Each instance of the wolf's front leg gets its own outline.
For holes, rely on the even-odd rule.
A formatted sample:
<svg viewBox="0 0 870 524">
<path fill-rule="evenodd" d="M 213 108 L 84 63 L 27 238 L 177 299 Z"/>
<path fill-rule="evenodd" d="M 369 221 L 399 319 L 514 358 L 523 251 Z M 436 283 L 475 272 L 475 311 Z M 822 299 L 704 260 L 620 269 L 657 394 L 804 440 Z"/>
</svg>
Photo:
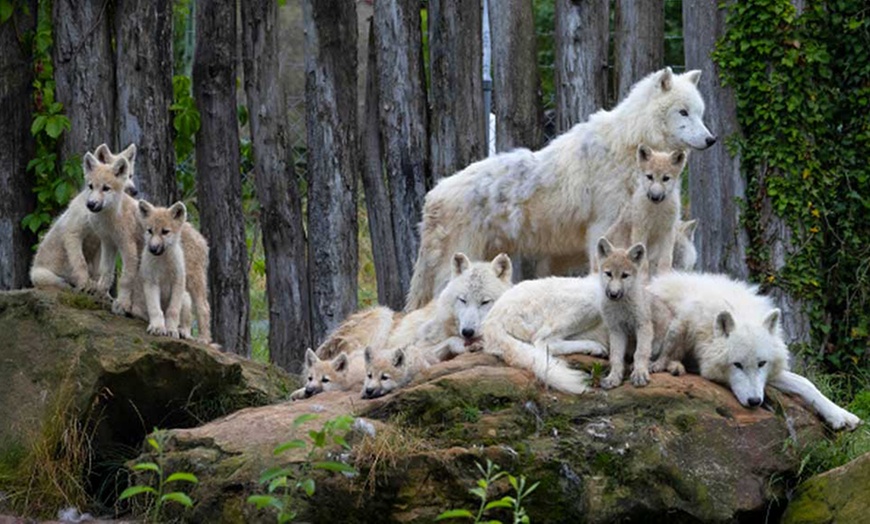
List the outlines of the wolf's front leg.
<svg viewBox="0 0 870 524">
<path fill-rule="evenodd" d="M 169 303 L 165 315 L 165 322 L 167 335 L 174 338 L 179 338 L 179 326 L 181 318 L 181 312 L 184 305 L 186 295 L 184 279 L 182 278 L 173 283 Z"/>
<path fill-rule="evenodd" d="M 120 250 L 122 261 L 122 270 L 119 282 L 117 299 L 113 306 L 113 310 L 116 309 L 124 313 L 129 313 L 132 308 L 132 287 L 138 273 L 139 263 L 139 254 L 137 250 L 136 242 L 131 238 L 122 242 L 120 246 Z"/>
<path fill-rule="evenodd" d="M 641 324 L 637 332 L 637 344 L 634 355 L 633 369 L 631 375 L 631 381 L 634 386 L 639 387 L 646 386 L 649 382 L 650 377 L 649 372 L 649 365 L 652 351 L 653 331 L 652 321 Z"/>
<path fill-rule="evenodd" d="M 97 284 L 97 291 L 100 293 L 107 293 L 110 289 L 114 281 L 115 275 L 115 263 L 117 252 L 116 246 L 112 242 L 101 239 L 99 274 L 99 278 Z M 118 313 L 115 309 L 113 303 L 113 312 Z"/>
<path fill-rule="evenodd" d="M 822 394 L 807 378 L 789 371 L 783 371 L 777 376 L 772 378 L 769 383 L 773 387 L 786 393 L 796 395 L 809 405 L 835 430 L 845 429 L 854 430 L 861 422 L 857 416 L 838 406 Z"/>
<path fill-rule="evenodd" d="M 83 252 L 83 239 L 80 234 L 72 233 L 67 233 L 63 239 L 63 245 L 70 269 L 70 282 L 74 288 L 88 292 L 93 291 L 88 269 L 88 265 Z"/>
<path fill-rule="evenodd" d="M 149 282 L 145 282 L 143 286 L 148 313 L 149 323 L 147 330 L 148 334 L 163 336 L 167 334 L 165 319 L 161 306 L 160 293 L 160 288 L 158 284 Z"/>
<path fill-rule="evenodd" d="M 624 360 L 628 339 L 626 335 L 616 330 L 611 330 L 610 335 L 610 372 L 605 378 L 601 380 L 601 387 L 604 389 L 611 389 L 620 385 L 624 376 Z"/>
</svg>

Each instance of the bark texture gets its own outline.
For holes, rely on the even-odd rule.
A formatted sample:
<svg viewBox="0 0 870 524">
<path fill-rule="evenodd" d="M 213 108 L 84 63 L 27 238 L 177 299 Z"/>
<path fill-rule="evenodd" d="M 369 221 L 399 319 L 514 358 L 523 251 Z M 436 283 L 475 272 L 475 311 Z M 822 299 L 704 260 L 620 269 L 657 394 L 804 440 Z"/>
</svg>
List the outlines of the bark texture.
<svg viewBox="0 0 870 524">
<path fill-rule="evenodd" d="M 31 248 L 36 242 L 36 236 L 21 226 L 21 220 L 35 209 L 36 199 L 32 191 L 31 176 L 25 167 L 34 154 L 35 142 L 30 132 L 34 109 L 32 101 L 32 59 L 30 48 L 18 37 L 34 28 L 37 9 L 36 2 L 32 0 L 26 3 L 30 13 L 26 16 L 18 10 L 11 19 L 0 25 L 0 70 L 0 106 L 4 115 L 0 119 L 0 209 L 0 290 L 24 288 L 29 285 L 28 271 L 33 252 Z"/>
<path fill-rule="evenodd" d="M 405 297 L 399 277 L 397 246 L 393 234 L 393 220 L 389 194 L 384 174 L 378 109 L 380 104 L 378 95 L 377 72 L 377 61 L 374 36 L 374 24 L 372 19 L 370 24 L 367 59 L 364 116 L 360 135 L 361 147 L 364 164 L 361 176 L 365 197 L 376 277 L 379 303 L 400 311 L 404 306 Z"/>
<path fill-rule="evenodd" d="M 422 206 L 427 188 L 428 166 L 428 136 L 427 107 L 423 63 L 419 0 L 379 0 L 375 3 L 374 28 L 376 45 L 380 119 L 386 174 L 389 183 L 393 220 L 393 231 L 398 257 L 398 278 L 404 295 L 408 289 L 419 244 L 417 226 L 421 219 Z"/>
<path fill-rule="evenodd" d="M 193 70 L 193 85 L 194 95 L 201 118 L 201 126 L 196 136 L 197 191 L 202 231 L 210 244 L 209 288 L 212 305 L 212 323 L 214 339 L 227 351 L 248 356 L 250 349 L 247 251 L 246 247 L 244 218 L 242 210 L 239 141 L 236 101 L 236 14 L 235 3 L 204 1 L 196 4 L 196 46 Z"/>
<path fill-rule="evenodd" d="M 117 147 L 124 148 L 131 143 L 137 144 L 136 171 L 136 184 L 143 196 L 160 205 L 169 205 L 177 200 L 179 195 L 176 182 L 172 119 L 170 108 L 173 98 L 172 75 L 173 67 L 172 2 L 168 0 L 116 0 L 115 10 L 117 79 L 117 106 L 119 142 Z"/>
<path fill-rule="evenodd" d="M 623 99 L 633 84 L 648 74 L 664 67 L 664 0 L 616 0 L 615 55 L 616 79 L 618 100 Z M 684 27 L 689 28 L 684 19 Z M 715 5 L 716 1 L 709 4 Z"/>
<path fill-rule="evenodd" d="M 71 122 L 71 129 L 61 136 L 61 161 L 81 157 L 88 151 L 92 151 L 102 143 L 107 143 L 114 152 L 117 147 L 115 101 L 115 65 L 110 28 L 111 16 L 108 0 L 54 0 L 53 5 L 54 59 L 57 100 L 63 104 L 65 113 Z"/>
<path fill-rule="evenodd" d="M 556 0 L 555 28 L 555 68 L 557 133 L 563 133 L 576 124 L 586 121 L 591 114 L 604 107 L 607 101 L 609 24 L 610 14 L 609 0 Z"/>
<path fill-rule="evenodd" d="M 308 153 L 308 163 L 309 271 L 311 291 L 311 317 L 312 343 L 316 345 L 351 312 L 355 310 L 357 302 L 357 267 L 358 253 L 356 199 L 356 179 L 358 166 L 356 129 L 357 41 L 356 8 L 354 0 L 304 0 L 306 91 L 306 113 Z"/>
<path fill-rule="evenodd" d="M 428 4 L 428 23 L 430 60 L 431 142 L 431 171 L 434 184 L 442 177 L 449 176 L 486 155 L 483 101 L 482 68 L 482 6 L 480 0 L 467 0 L 460 2 L 449 0 L 430 0 Z"/>
<path fill-rule="evenodd" d="M 266 264 L 266 281 L 269 306 L 269 353 L 272 362 L 293 373 L 301 372 L 305 350 L 310 344 L 310 318 L 305 236 L 302 217 L 299 190 L 293 166 L 288 156 L 285 97 L 279 74 L 279 54 L 277 18 L 277 3 L 273 0 L 249 0 L 242 10 L 244 33 L 244 72 L 254 156 L 254 180 L 261 209 L 260 217 Z"/>
</svg>

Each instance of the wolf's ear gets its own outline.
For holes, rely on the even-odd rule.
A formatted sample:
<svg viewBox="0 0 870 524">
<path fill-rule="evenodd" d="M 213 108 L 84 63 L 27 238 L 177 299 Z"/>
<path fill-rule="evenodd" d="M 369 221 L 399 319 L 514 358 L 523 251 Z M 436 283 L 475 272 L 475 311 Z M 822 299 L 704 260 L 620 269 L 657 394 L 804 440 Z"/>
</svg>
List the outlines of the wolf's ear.
<svg viewBox="0 0 870 524">
<path fill-rule="evenodd" d="M 643 260 L 646 253 L 646 249 L 643 243 L 637 243 L 630 248 L 628 252 L 629 259 L 636 265 L 640 264 Z"/>
<path fill-rule="evenodd" d="M 498 278 L 506 282 L 510 282 L 512 277 L 512 264 L 508 255 L 504 253 L 501 253 L 492 260 L 492 267 L 497 278 Z"/>
<path fill-rule="evenodd" d="M 735 327 L 735 322 L 729 311 L 722 311 L 716 317 L 714 325 L 714 336 L 727 338 L 733 331 Z"/>
<path fill-rule="evenodd" d="M 99 145 L 94 152 L 95 157 L 102 163 L 109 163 L 112 157 L 112 154 L 107 144 L 103 143 L 104 144 Z"/>
<path fill-rule="evenodd" d="M 652 155 L 651 149 L 647 146 L 643 144 L 640 144 L 637 149 L 637 159 L 639 164 L 643 164 L 649 161 Z"/>
<path fill-rule="evenodd" d="M 598 258 L 603 260 L 608 257 L 612 253 L 613 249 L 612 245 L 607 238 L 601 237 L 598 242 L 597 246 L 597 250 Z"/>
<path fill-rule="evenodd" d="M 370 346 L 366 346 L 364 350 L 364 360 L 366 364 L 367 365 L 371 364 L 374 356 L 372 348 Z"/>
<path fill-rule="evenodd" d="M 145 200 L 139 200 L 138 203 L 139 216 L 142 218 L 147 218 L 152 212 L 155 207 Z"/>
<path fill-rule="evenodd" d="M 671 89 L 673 80 L 673 73 L 671 67 L 667 67 L 659 73 L 657 80 L 657 84 L 663 92 L 667 92 Z"/>
<path fill-rule="evenodd" d="M 404 348 L 400 348 L 395 351 L 392 357 L 392 365 L 397 368 L 403 367 L 406 360 L 406 356 Z"/>
<path fill-rule="evenodd" d="M 129 164 L 126 158 L 120 157 L 112 164 L 113 173 L 117 177 L 125 177 L 129 175 Z"/>
<path fill-rule="evenodd" d="M 686 155 L 685 151 L 681 150 L 677 150 L 671 153 L 671 157 L 672 165 L 679 165 L 684 163 L 686 159 Z"/>
<path fill-rule="evenodd" d="M 465 254 L 457 252 L 453 258 L 452 264 L 453 276 L 459 276 L 470 267 L 471 263 L 467 256 Z"/>
<path fill-rule="evenodd" d="M 177 222 L 184 223 L 186 220 L 187 213 L 186 211 L 186 207 L 183 202 L 179 201 L 174 204 L 170 207 L 170 213 L 173 220 Z"/>
<path fill-rule="evenodd" d="M 305 365 L 307 369 L 315 365 L 319 360 L 319 359 L 315 352 L 311 348 L 307 348 L 305 355 Z"/>
<path fill-rule="evenodd" d="M 770 333 L 775 335 L 777 329 L 781 314 L 781 309 L 775 308 L 767 314 L 762 323 L 763 325 Z"/>
<path fill-rule="evenodd" d="M 342 353 L 334 358 L 331 363 L 334 370 L 338 372 L 342 372 L 347 369 L 348 362 L 348 358 L 347 353 Z"/>
<path fill-rule="evenodd" d="M 136 144 L 131 143 L 127 148 L 119 154 L 124 157 L 131 163 L 135 161 L 137 150 Z"/>
<path fill-rule="evenodd" d="M 93 172 L 94 169 L 99 161 L 94 155 L 89 152 L 87 152 L 84 157 L 83 162 L 83 170 L 85 175 L 88 175 Z"/>
<path fill-rule="evenodd" d="M 687 80 L 691 82 L 696 85 L 698 85 L 702 71 L 700 70 L 693 70 L 683 73 Z"/>
<path fill-rule="evenodd" d="M 698 219 L 692 219 L 692 220 L 681 222 L 679 227 L 685 237 L 690 241 L 694 241 L 694 235 L 696 231 L 698 223 Z"/>
</svg>

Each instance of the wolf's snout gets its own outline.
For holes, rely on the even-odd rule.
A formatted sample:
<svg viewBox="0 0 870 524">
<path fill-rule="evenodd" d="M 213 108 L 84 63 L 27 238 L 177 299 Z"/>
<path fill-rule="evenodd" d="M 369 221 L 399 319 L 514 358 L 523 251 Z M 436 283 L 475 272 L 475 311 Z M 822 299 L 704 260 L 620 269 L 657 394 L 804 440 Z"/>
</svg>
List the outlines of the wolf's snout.
<svg viewBox="0 0 870 524">
<path fill-rule="evenodd" d="M 608 289 L 606 292 L 607 297 L 612 300 L 617 300 L 621 299 L 623 295 L 623 291 L 621 290 L 617 291 L 613 291 Z"/>
<path fill-rule="evenodd" d="M 102 205 L 100 202 L 94 201 L 88 201 L 87 203 L 87 207 L 90 211 L 94 212 L 98 212 L 102 209 Z"/>
<path fill-rule="evenodd" d="M 648 193 L 648 198 L 655 203 L 659 203 L 665 200 L 665 193 Z"/>
<path fill-rule="evenodd" d="M 475 335 L 475 330 L 471 328 L 464 328 L 461 330 L 461 334 L 464 338 L 469 339 L 473 338 Z"/>
<path fill-rule="evenodd" d="M 362 397 L 368 399 L 370 399 L 375 398 L 379 396 L 377 388 L 365 388 Z"/>
<path fill-rule="evenodd" d="M 747 399 L 747 402 L 749 407 L 757 407 L 761 405 L 762 401 L 763 400 L 759 397 L 751 397 Z"/>
<path fill-rule="evenodd" d="M 139 192 L 137 188 L 130 186 L 129 186 L 125 188 L 125 190 L 130 196 L 134 197 L 138 196 Z"/>
<path fill-rule="evenodd" d="M 304 391 L 305 398 L 308 398 L 312 396 L 317 393 L 317 388 L 313 387 L 306 387 Z"/>
<path fill-rule="evenodd" d="M 717 140 L 717 137 L 713 136 L 711 136 L 706 138 L 706 143 L 707 147 L 709 147 L 715 144 Z"/>
<path fill-rule="evenodd" d="M 164 251 L 165 250 L 164 246 L 161 244 L 159 245 L 149 245 L 149 250 L 153 255 L 157 256 L 161 255 Z"/>
</svg>

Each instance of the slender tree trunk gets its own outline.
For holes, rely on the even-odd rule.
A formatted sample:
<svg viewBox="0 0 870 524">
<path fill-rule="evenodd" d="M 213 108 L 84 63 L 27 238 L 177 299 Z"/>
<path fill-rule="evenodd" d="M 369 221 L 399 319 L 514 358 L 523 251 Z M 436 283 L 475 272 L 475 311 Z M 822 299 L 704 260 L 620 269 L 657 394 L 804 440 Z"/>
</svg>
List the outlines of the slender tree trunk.
<svg viewBox="0 0 870 524">
<path fill-rule="evenodd" d="M 361 143 L 361 153 L 364 159 L 364 168 L 362 172 L 362 182 L 364 188 L 377 284 L 379 303 L 395 310 L 402 310 L 405 297 L 399 277 L 398 258 L 395 240 L 393 234 L 393 220 L 382 160 L 382 147 L 379 124 L 378 110 L 379 106 L 377 78 L 377 60 L 374 35 L 374 21 L 370 20 L 366 75 L 365 102 L 365 112 L 360 135 Z"/>
<path fill-rule="evenodd" d="M 308 146 L 308 161 L 309 271 L 312 300 L 312 342 L 317 344 L 357 306 L 357 267 L 358 253 L 356 199 L 357 155 L 357 31 L 356 8 L 354 0 L 304 0 L 306 87 L 306 115 Z"/>
<path fill-rule="evenodd" d="M 250 348 L 247 252 L 245 238 L 245 223 L 242 209 L 239 142 L 236 103 L 236 73 L 235 69 L 236 31 L 236 11 L 234 2 L 213 2 L 207 0 L 196 4 L 196 45 L 193 70 L 193 93 L 202 119 L 196 138 L 197 190 L 202 231 L 210 244 L 209 288 L 212 305 L 212 325 L 215 340 L 227 351 L 249 356 Z"/>
<path fill-rule="evenodd" d="M 29 13 L 25 15 L 18 11 L 8 20 L 0 26 L 0 63 L 0 105 L 3 109 L 3 116 L 0 120 L 0 175 L 0 291 L 25 287 L 29 284 L 28 270 L 33 253 L 31 248 L 36 241 L 36 236 L 21 226 L 21 220 L 35 209 L 36 199 L 32 191 L 31 177 L 26 168 L 35 148 L 35 142 L 30 132 L 33 109 L 32 97 L 33 67 L 30 48 L 20 37 L 35 27 L 37 11 L 36 0 L 26 2 Z"/>
<path fill-rule="evenodd" d="M 427 108 L 423 64 L 419 0 L 378 0 L 375 4 L 374 25 L 377 59 L 380 119 L 387 177 L 389 184 L 393 218 L 393 231 L 398 257 L 398 277 L 404 294 L 408 289 L 419 244 L 417 226 L 420 221 L 428 174 L 428 135 Z"/>
<path fill-rule="evenodd" d="M 169 107 L 173 99 L 172 73 L 173 65 L 172 0 L 116 0 L 115 8 L 117 81 L 117 110 L 119 130 L 119 149 L 131 143 L 137 144 L 136 171 L 136 183 L 143 196 L 161 205 L 168 205 L 176 201 L 179 195 L 176 182 L 172 119 Z"/>
<path fill-rule="evenodd" d="M 269 348 L 271 361 L 290 372 L 301 372 L 305 349 L 310 346 L 310 319 L 306 247 L 299 192 L 294 170 L 288 156 L 285 100 L 279 73 L 279 51 L 277 25 L 277 2 L 273 0 L 248 0 L 242 10 L 244 29 L 244 59 L 245 79 L 254 155 L 254 180 L 261 209 L 262 234 L 266 261 L 267 293 L 269 304 Z"/>
<path fill-rule="evenodd" d="M 53 5 L 54 55 L 56 99 L 64 105 L 64 111 L 71 122 L 71 129 L 61 136 L 61 160 L 65 161 L 92 151 L 103 142 L 116 151 L 115 76 L 114 55 L 110 30 L 111 14 L 108 0 L 54 0 Z"/>
<path fill-rule="evenodd" d="M 618 100 L 623 99 L 633 84 L 648 74 L 664 67 L 664 0 L 616 0 L 615 56 L 616 78 Z M 715 5 L 716 1 L 711 1 L 710 5 Z"/>
<path fill-rule="evenodd" d="M 431 80 L 430 85 L 431 115 L 431 168 L 433 183 L 486 156 L 485 139 L 485 117 L 483 107 L 482 64 L 482 6 L 480 0 L 467 0 L 460 2 L 452 0 L 430 0 L 428 6 L 428 24 Z"/>
<path fill-rule="evenodd" d="M 591 114 L 607 104 L 609 23 L 610 15 L 609 0 L 556 0 L 555 13 L 556 65 L 555 69 L 557 132 L 562 134 L 576 124 L 586 121 Z"/>
</svg>

